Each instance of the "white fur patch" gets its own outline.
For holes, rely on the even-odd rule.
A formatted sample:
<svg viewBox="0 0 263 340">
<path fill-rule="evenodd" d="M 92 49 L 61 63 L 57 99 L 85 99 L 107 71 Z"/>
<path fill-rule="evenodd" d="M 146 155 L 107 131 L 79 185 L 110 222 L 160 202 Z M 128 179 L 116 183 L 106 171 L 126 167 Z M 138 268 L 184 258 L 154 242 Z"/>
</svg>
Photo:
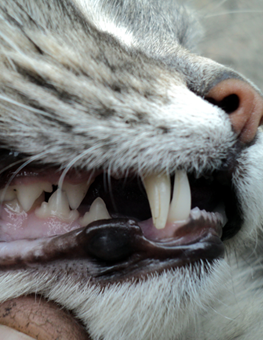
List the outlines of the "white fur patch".
<svg viewBox="0 0 263 340">
<path fill-rule="evenodd" d="M 239 259 L 238 264 L 235 256 L 229 256 L 224 260 L 217 261 L 210 269 L 202 267 L 195 273 L 195 266 L 185 269 L 177 269 L 158 275 L 149 276 L 146 281 L 107 285 L 104 289 L 85 281 L 81 276 L 86 267 L 81 268 L 80 262 L 73 262 L 67 266 L 67 271 L 62 269 L 54 274 L 51 266 L 50 271 L 36 270 L 32 269 L 20 272 L 4 273 L 0 274 L 0 288 L 2 301 L 17 296 L 33 293 L 40 294 L 60 304 L 73 311 L 75 315 L 81 319 L 86 326 L 93 340 L 172 340 L 176 339 L 185 340 L 218 340 L 233 339 L 238 336 L 239 340 L 260 340 L 260 329 L 255 328 L 252 334 L 249 326 L 257 322 L 263 302 L 263 297 L 258 290 L 259 280 L 250 281 L 255 269 L 255 263 L 249 265 L 248 256 L 244 261 Z M 78 270 L 78 275 L 68 275 L 71 269 Z M 207 275 L 207 270 L 212 272 Z"/>
<path fill-rule="evenodd" d="M 116 23 L 113 18 L 109 17 L 109 16 L 101 6 L 101 1 L 99 0 L 91 1 L 93 0 L 73 0 L 76 4 L 81 10 L 84 15 L 90 20 L 91 20 L 98 30 L 109 34 L 115 37 L 123 46 L 130 47 L 133 45 L 134 39 L 132 34 L 127 28 Z"/>
</svg>

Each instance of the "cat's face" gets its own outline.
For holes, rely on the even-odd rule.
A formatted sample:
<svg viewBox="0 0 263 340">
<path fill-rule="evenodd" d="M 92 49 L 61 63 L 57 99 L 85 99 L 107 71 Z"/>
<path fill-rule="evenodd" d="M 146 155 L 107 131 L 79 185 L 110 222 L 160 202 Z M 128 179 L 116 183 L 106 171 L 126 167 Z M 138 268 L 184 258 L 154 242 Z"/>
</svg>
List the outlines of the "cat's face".
<svg viewBox="0 0 263 340">
<path fill-rule="evenodd" d="M 162 36 L 155 30 L 156 43 L 140 46 L 142 31 L 128 32 L 119 27 L 115 37 L 101 31 L 102 24 L 88 5 L 81 12 L 67 1 L 28 1 L 11 3 L 3 1 L 1 9 L 0 139 L 2 147 L 1 178 L 0 290 L 0 301 L 22 297 L 2 304 L 2 309 L 10 308 L 11 312 L 0 322 L 18 328 L 10 319 L 33 306 L 34 299 L 24 297 L 29 294 L 41 295 L 37 314 L 55 315 L 53 331 L 61 330 L 63 337 L 101 339 L 173 339 L 186 333 L 187 325 L 212 301 L 224 282 L 228 269 L 225 253 L 243 253 L 245 246 L 251 246 L 261 224 L 263 207 L 260 198 L 263 187 L 262 180 L 263 138 L 257 131 L 263 111 L 263 102 L 258 90 L 233 71 L 204 58 L 193 55 L 175 41 L 172 47 L 162 51 L 158 54 L 155 49 Z M 88 330 L 84 332 L 71 316 L 61 316 L 55 305 L 46 303 L 44 298 L 54 301 L 75 315 Z M 39 334 L 30 324 L 21 330 L 34 337 Z M 68 324 L 79 333 L 63 329 Z M 186 11 L 180 14 L 184 18 L 190 14 Z"/>
</svg>

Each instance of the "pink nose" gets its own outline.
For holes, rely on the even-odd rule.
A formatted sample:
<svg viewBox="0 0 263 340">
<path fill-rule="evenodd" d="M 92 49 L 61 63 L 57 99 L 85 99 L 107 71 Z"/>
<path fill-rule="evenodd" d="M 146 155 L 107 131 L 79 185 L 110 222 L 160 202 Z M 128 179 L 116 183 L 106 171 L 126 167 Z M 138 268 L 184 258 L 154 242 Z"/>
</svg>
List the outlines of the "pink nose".
<svg viewBox="0 0 263 340">
<path fill-rule="evenodd" d="M 212 88 L 206 96 L 207 100 L 222 108 L 228 113 L 234 130 L 237 134 L 240 141 L 247 143 L 251 142 L 255 136 L 259 125 L 261 125 L 263 120 L 263 98 L 252 86 L 242 80 L 234 79 L 229 79 L 221 82 Z"/>
</svg>

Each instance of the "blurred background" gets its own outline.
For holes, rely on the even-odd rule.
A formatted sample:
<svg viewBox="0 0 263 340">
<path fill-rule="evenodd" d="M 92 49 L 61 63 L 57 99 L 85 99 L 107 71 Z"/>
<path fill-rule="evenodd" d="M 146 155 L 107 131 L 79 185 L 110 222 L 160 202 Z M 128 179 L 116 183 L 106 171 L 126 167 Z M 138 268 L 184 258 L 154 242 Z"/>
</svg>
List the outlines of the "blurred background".
<svg viewBox="0 0 263 340">
<path fill-rule="evenodd" d="M 204 37 L 200 45 L 201 54 L 233 68 L 252 80 L 262 91 L 263 89 L 263 0 L 189 0 L 191 6 L 197 10 L 205 31 Z"/>
</svg>

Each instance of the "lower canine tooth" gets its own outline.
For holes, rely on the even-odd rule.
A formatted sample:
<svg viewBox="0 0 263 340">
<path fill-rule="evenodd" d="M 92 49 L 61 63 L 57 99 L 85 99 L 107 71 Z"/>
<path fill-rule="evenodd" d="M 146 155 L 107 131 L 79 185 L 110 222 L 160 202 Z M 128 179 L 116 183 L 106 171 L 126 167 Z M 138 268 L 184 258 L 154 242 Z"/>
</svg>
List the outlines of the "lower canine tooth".
<svg viewBox="0 0 263 340">
<path fill-rule="evenodd" d="M 20 185 L 16 187 L 15 187 L 17 194 L 17 198 L 19 202 L 23 208 L 25 212 L 28 212 L 32 207 L 37 198 L 41 195 L 43 191 L 48 192 L 52 192 L 52 187 L 51 183 L 44 182 L 40 183 L 29 184 L 25 185 Z"/>
<path fill-rule="evenodd" d="M 154 226 L 158 229 L 163 229 L 166 225 L 169 208 L 170 199 L 171 195 L 171 186 L 170 177 L 165 175 L 153 175 L 143 178 L 143 181 L 148 198 L 152 214 L 153 222 Z"/>
<path fill-rule="evenodd" d="M 176 172 L 173 193 L 173 198 L 170 207 L 168 219 L 168 222 L 170 222 L 186 220 L 189 216 L 191 208 L 191 194 L 190 187 L 187 175 L 188 174 L 184 171 L 180 170 Z"/>
<path fill-rule="evenodd" d="M 91 206 L 89 211 L 85 213 L 85 215 L 80 220 L 80 225 L 82 226 L 86 226 L 91 223 L 98 220 L 111 219 L 111 217 L 109 214 L 105 204 L 103 200 L 99 197 L 98 198 L 94 200 Z"/>
<path fill-rule="evenodd" d="M 78 211 L 76 210 L 70 210 L 67 198 L 66 193 L 58 189 L 53 193 L 49 199 L 48 204 L 47 202 L 43 202 L 39 208 L 35 210 L 35 213 L 37 217 L 41 218 L 56 217 L 65 222 L 70 223 L 77 219 L 79 215 Z"/>
</svg>

